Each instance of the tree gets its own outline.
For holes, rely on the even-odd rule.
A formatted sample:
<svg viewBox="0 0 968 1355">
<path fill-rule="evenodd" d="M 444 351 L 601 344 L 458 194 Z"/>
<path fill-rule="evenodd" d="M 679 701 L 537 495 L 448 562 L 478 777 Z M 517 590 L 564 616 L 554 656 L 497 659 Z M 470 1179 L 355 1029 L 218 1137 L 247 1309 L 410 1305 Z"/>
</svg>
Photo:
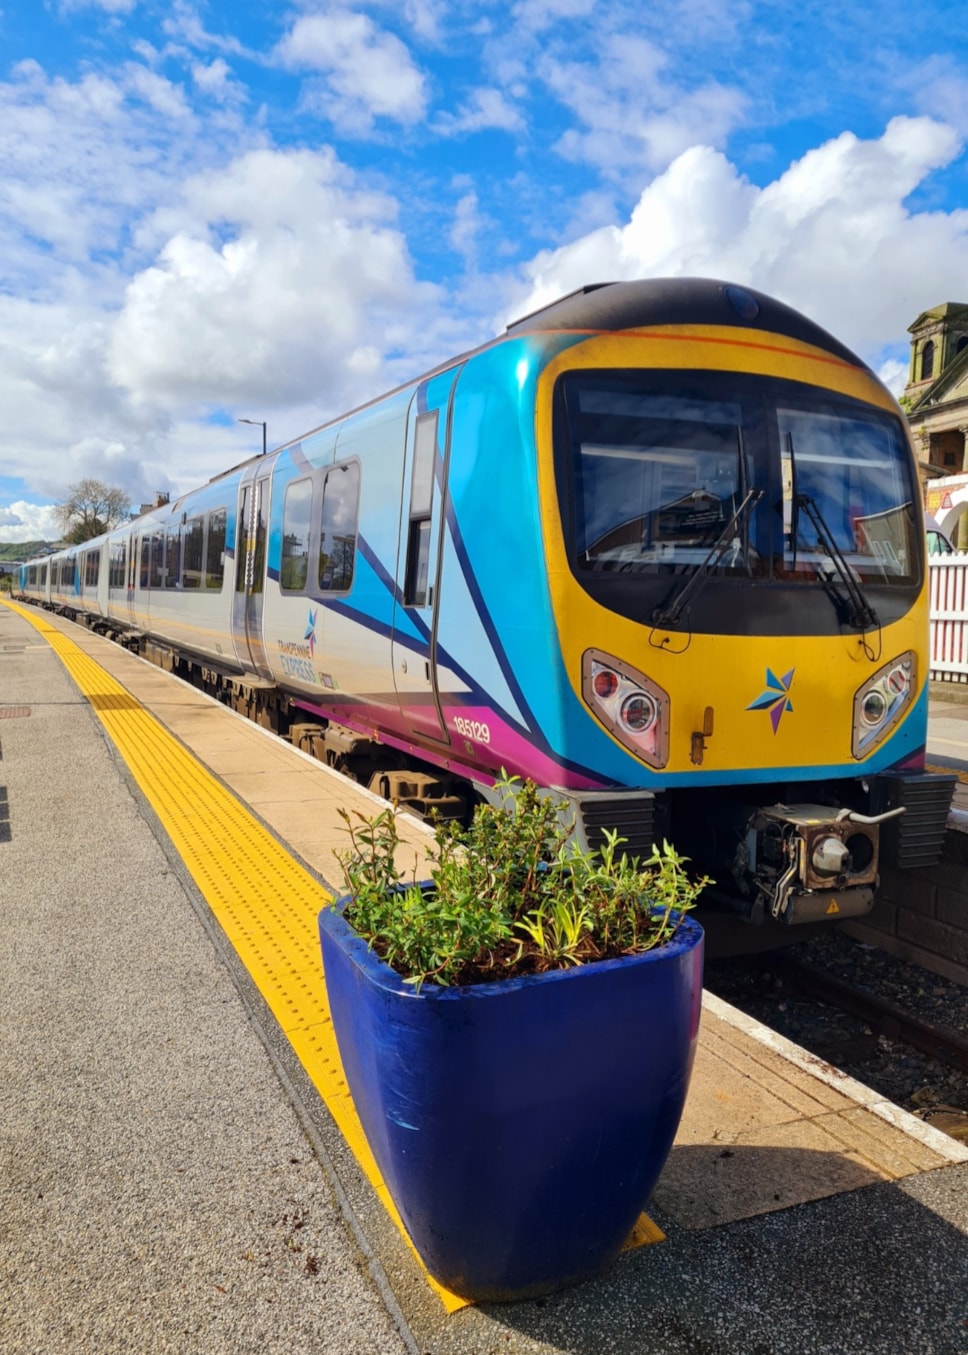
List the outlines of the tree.
<svg viewBox="0 0 968 1355">
<path fill-rule="evenodd" d="M 104 533 L 129 518 L 131 509 L 131 499 L 123 490 L 93 478 L 86 478 L 69 487 L 67 497 L 55 510 L 66 542 L 70 544 L 78 544 Z"/>
</svg>

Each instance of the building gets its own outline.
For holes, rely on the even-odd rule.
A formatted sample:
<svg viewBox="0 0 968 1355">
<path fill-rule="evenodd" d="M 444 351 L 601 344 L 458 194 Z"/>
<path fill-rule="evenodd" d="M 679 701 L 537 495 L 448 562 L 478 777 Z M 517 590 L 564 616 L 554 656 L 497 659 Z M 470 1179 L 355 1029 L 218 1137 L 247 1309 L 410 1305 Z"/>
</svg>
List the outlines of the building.
<svg viewBox="0 0 968 1355">
<path fill-rule="evenodd" d="M 901 400 L 911 426 L 918 455 L 927 511 L 932 513 L 948 536 L 962 548 L 968 548 L 968 427 L 968 304 L 946 302 L 922 313 L 908 329 L 912 337 L 909 379 Z"/>
</svg>

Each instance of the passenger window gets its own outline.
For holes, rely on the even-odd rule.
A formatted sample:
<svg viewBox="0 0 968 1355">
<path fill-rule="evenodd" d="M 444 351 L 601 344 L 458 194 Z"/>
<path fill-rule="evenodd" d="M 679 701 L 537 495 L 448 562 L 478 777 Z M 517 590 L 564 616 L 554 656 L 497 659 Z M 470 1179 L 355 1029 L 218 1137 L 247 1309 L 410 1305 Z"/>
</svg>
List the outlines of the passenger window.
<svg viewBox="0 0 968 1355">
<path fill-rule="evenodd" d="M 151 567 L 150 588 L 155 589 L 165 588 L 165 537 L 163 533 L 157 532 L 152 534 L 151 541 Z"/>
<path fill-rule="evenodd" d="M 100 556 L 98 551 L 90 551 L 85 553 L 84 560 L 84 586 L 88 588 L 96 588 L 98 584 L 99 574 L 99 562 Z"/>
<path fill-rule="evenodd" d="M 139 586 L 143 591 L 150 588 L 151 537 L 142 535 L 140 542 L 140 561 Z"/>
<path fill-rule="evenodd" d="M 202 585 L 204 550 L 204 542 L 205 520 L 203 516 L 198 516 L 188 520 L 184 531 L 183 548 L 182 577 L 183 587 L 187 589 L 199 589 Z"/>
<path fill-rule="evenodd" d="M 126 541 L 112 543 L 110 547 L 109 568 L 109 590 L 124 589 L 126 570 Z"/>
<path fill-rule="evenodd" d="M 349 462 L 329 470 L 324 481 L 318 573 L 319 589 L 326 591 L 348 591 L 353 579 L 359 504 L 360 470 L 358 462 Z"/>
<path fill-rule="evenodd" d="M 282 550 L 280 574 L 280 587 L 285 591 L 302 591 L 307 584 L 309 556 L 309 539 L 312 503 L 312 482 L 308 479 L 301 479 L 289 485 L 286 491 L 284 504 Z"/>
<path fill-rule="evenodd" d="M 177 524 L 169 528 L 168 535 L 165 578 L 165 587 L 171 589 L 177 588 L 180 584 L 180 529 Z"/>
<path fill-rule="evenodd" d="M 209 513 L 206 552 L 205 588 L 221 590 L 224 577 L 224 557 L 227 514 L 225 508 Z"/>
</svg>

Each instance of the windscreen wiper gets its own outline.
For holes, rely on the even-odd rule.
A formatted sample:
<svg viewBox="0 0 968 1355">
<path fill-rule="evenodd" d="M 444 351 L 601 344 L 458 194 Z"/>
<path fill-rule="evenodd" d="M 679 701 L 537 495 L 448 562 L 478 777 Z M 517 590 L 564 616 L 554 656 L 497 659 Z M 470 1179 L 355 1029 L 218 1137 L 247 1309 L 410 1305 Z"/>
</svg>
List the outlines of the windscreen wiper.
<svg viewBox="0 0 968 1355">
<path fill-rule="evenodd" d="M 665 606 L 655 610 L 652 615 L 652 624 L 657 627 L 669 627 L 677 624 L 683 611 L 731 544 L 738 530 L 742 530 L 751 510 L 763 495 L 763 491 L 759 489 L 750 489 L 731 518 L 722 529 L 704 560 L 697 570 L 673 596 Z"/>
<path fill-rule="evenodd" d="M 828 553 L 830 564 L 827 571 L 818 566 L 818 575 L 823 586 L 848 624 L 860 630 L 872 629 L 880 624 L 874 609 L 868 601 L 854 572 L 846 560 L 817 504 L 809 495 L 798 493 L 797 466 L 792 434 L 788 432 L 786 438 L 791 474 L 791 520 L 790 533 L 793 567 L 796 567 L 800 529 L 799 518 L 801 507 L 817 531 L 819 545 Z M 837 586 L 837 578 L 847 593 L 846 603 Z"/>
<path fill-rule="evenodd" d="M 854 572 L 848 563 L 814 500 L 809 495 L 797 495 L 795 501 L 796 506 L 803 509 L 817 532 L 819 542 L 828 555 L 832 569 L 824 570 L 818 566 L 818 575 L 848 624 L 859 630 L 868 630 L 880 625 L 874 609 L 868 601 Z M 847 594 L 847 602 L 841 596 L 834 573 Z"/>
</svg>

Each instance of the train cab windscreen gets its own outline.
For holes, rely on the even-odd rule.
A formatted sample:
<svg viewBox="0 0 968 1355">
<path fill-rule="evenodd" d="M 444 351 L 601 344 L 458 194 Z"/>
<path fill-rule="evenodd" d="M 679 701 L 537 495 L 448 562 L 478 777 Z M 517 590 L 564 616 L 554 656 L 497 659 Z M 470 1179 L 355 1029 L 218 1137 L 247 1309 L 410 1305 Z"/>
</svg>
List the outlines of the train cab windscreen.
<svg viewBox="0 0 968 1355">
<path fill-rule="evenodd" d="M 651 576 L 686 575 L 701 570 L 718 576 L 812 585 L 834 570 L 853 587 L 918 587 L 922 566 L 910 453 L 899 419 L 874 407 L 802 384 L 723 373 L 582 371 L 559 380 L 555 411 L 556 469 L 573 570 L 589 591 L 597 591 L 591 575 Z"/>
</svg>

